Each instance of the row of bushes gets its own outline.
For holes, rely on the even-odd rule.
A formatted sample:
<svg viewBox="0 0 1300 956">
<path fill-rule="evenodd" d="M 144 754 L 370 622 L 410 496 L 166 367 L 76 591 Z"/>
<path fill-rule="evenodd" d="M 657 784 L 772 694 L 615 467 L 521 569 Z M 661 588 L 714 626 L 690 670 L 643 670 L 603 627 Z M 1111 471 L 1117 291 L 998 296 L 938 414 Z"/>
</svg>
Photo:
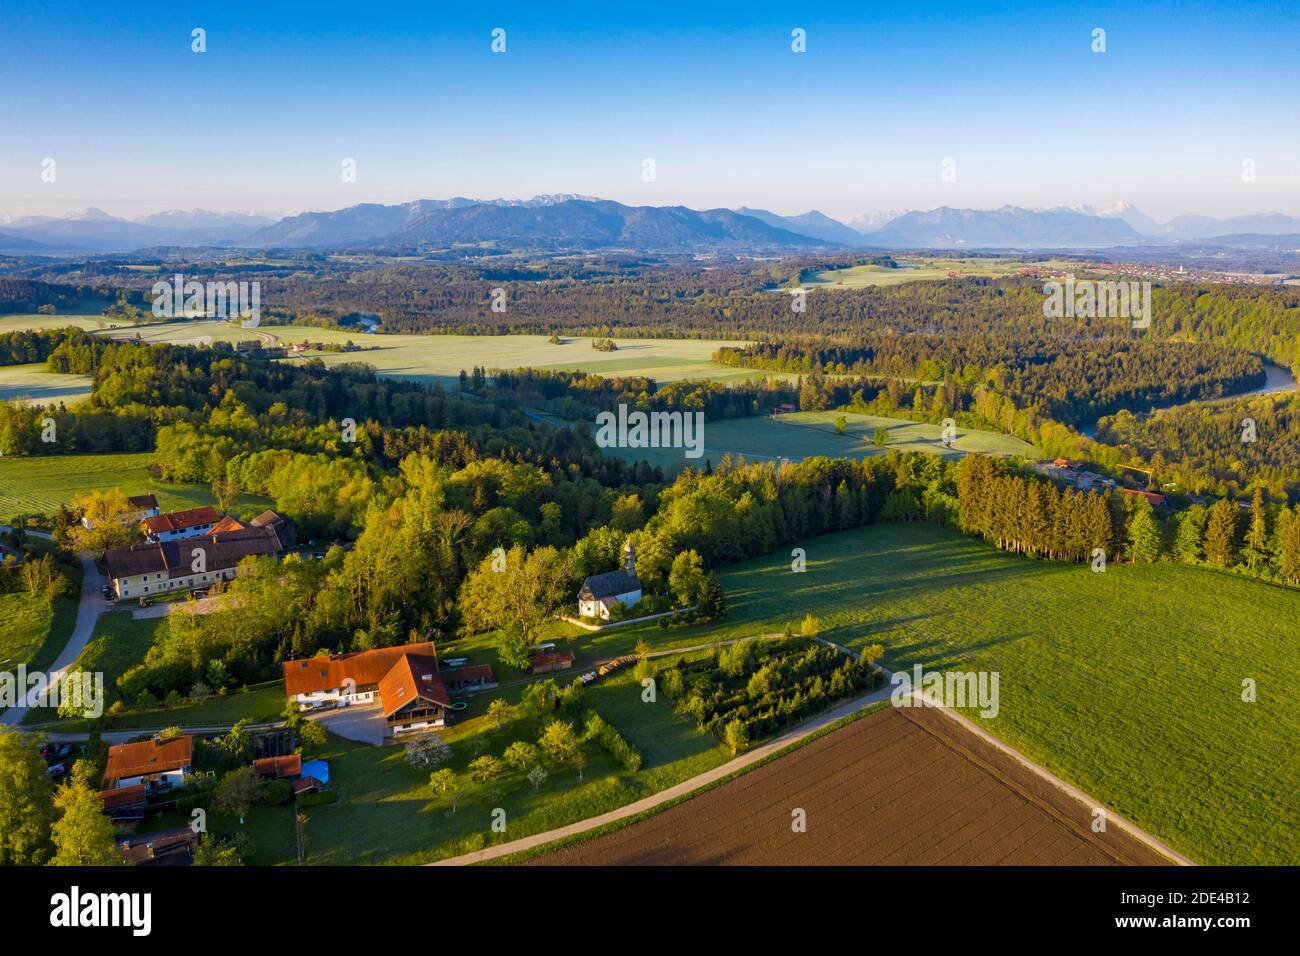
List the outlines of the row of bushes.
<svg viewBox="0 0 1300 956">
<path fill-rule="evenodd" d="M 636 748 L 627 742 L 617 730 L 594 711 L 589 711 L 586 718 L 585 729 L 585 738 L 594 740 L 630 772 L 634 773 L 639 771 L 642 765 L 642 755 Z"/>
<path fill-rule="evenodd" d="M 767 736 L 827 707 L 831 703 L 881 686 L 884 674 L 871 662 L 845 656 L 840 650 L 803 638 L 788 638 L 775 641 L 754 640 L 733 644 L 706 660 L 689 663 L 681 658 L 660 675 L 659 685 L 665 694 L 676 701 L 676 711 L 694 719 L 698 727 L 725 741 L 727 724 L 740 720 L 750 739 Z"/>
</svg>

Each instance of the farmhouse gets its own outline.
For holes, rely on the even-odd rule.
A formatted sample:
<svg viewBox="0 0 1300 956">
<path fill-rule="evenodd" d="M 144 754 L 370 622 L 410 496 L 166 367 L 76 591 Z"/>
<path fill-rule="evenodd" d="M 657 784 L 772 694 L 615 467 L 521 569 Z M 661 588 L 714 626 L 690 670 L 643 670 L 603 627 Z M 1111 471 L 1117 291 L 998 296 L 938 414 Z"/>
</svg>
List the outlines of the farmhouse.
<svg viewBox="0 0 1300 956">
<path fill-rule="evenodd" d="M 305 710 L 326 706 L 337 706 L 378 704 L 382 710 L 389 732 L 394 735 L 412 731 L 444 726 L 452 706 L 451 689 L 462 694 L 494 685 L 491 668 L 486 665 L 452 668 L 440 672 L 435 646 L 431 641 L 311 659 L 284 662 L 285 693 Z"/>
<path fill-rule="evenodd" d="M 630 607 L 642 598 L 641 585 L 635 571 L 635 553 L 630 543 L 625 546 L 625 569 L 587 577 L 578 594 L 578 612 L 580 616 L 609 620 L 615 603 Z"/>
<path fill-rule="evenodd" d="M 157 737 L 144 741 L 110 746 L 104 781 L 106 789 L 113 790 L 144 785 L 147 791 L 164 790 L 180 786 L 191 770 L 192 754 L 192 738 L 187 735 L 164 740 Z"/>
<path fill-rule="evenodd" d="M 125 523 L 130 524 L 138 524 L 148 519 L 159 515 L 160 511 L 156 496 L 152 494 L 127 497 L 128 506 L 133 509 Z M 81 522 L 86 529 L 93 530 L 94 524 L 90 517 L 82 515 Z"/>
<path fill-rule="evenodd" d="M 383 713 L 393 735 L 418 730 L 443 727 L 451 705 L 450 697 L 438 673 L 436 656 L 408 653 L 402 655 L 380 682 L 379 691 Z"/>
<path fill-rule="evenodd" d="M 284 548 L 274 527 L 268 525 L 185 540 L 143 544 L 105 551 L 105 563 L 113 591 L 122 599 L 205 587 L 217 581 L 234 579 L 239 562 L 249 556 L 276 555 Z"/>
<path fill-rule="evenodd" d="M 208 533 L 223 517 L 213 508 L 208 505 L 199 508 L 148 517 L 143 522 L 143 530 L 147 539 L 154 543 L 184 539 Z"/>
</svg>

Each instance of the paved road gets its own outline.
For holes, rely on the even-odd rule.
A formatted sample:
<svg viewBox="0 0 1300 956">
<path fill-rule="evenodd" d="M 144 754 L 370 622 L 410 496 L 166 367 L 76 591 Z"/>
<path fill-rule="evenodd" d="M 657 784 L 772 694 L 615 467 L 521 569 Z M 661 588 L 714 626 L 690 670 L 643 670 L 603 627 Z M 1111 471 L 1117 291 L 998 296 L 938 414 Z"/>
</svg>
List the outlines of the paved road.
<svg viewBox="0 0 1300 956">
<path fill-rule="evenodd" d="M 101 593 L 101 586 L 107 583 L 105 577 L 98 572 L 91 552 L 85 552 L 80 555 L 83 571 L 83 580 L 77 616 L 73 632 L 69 641 L 57 658 L 49 673 L 51 681 L 59 680 L 70 665 L 75 661 L 92 637 L 98 617 L 112 607 Z M 14 727 L 21 721 L 28 708 L 27 704 L 8 708 L 0 717 L 0 723 Z"/>
<path fill-rule="evenodd" d="M 124 743 L 145 735 L 153 734 L 164 728 L 143 728 L 106 731 L 100 735 L 105 743 L 112 744 Z M 186 734 L 209 737 L 224 735 L 231 729 L 231 725 L 208 725 L 204 726 L 183 726 L 179 728 Z M 56 743 L 72 743 L 86 741 L 89 735 L 84 732 L 68 733 L 58 732 L 40 733 L 41 739 Z M 284 726 L 283 720 L 265 723 L 251 724 L 247 728 L 251 733 L 278 728 Z M 36 727 L 25 727 L 21 729 L 38 733 L 43 724 Z"/>
</svg>

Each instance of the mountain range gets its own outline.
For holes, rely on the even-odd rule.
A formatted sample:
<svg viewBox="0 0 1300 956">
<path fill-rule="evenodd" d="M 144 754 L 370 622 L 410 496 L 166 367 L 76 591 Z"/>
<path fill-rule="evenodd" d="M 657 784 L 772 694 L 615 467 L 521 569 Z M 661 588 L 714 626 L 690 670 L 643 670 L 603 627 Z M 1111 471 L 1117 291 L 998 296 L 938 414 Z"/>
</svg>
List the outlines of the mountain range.
<svg viewBox="0 0 1300 956">
<path fill-rule="evenodd" d="M 0 222 L 0 255 L 79 255 L 128 252 L 159 247 L 222 247 L 260 249 L 365 249 L 377 251 L 412 251 L 482 245 L 538 251 L 620 249 L 636 252 L 685 253 L 710 251 L 789 252 L 823 249 L 1061 249 L 1174 244 L 1192 241 L 1238 247 L 1284 244 L 1300 232 L 1300 218 L 1268 212 L 1221 219 L 1186 214 L 1161 224 L 1125 201 L 1099 208 L 1080 206 L 1031 209 L 1007 205 L 993 211 L 944 207 L 928 210 L 886 210 L 842 222 L 815 210 L 790 217 L 755 208 L 693 210 L 683 206 L 634 206 L 580 195 L 557 194 L 522 200 L 453 198 L 386 205 L 366 203 L 326 212 L 303 212 L 276 220 L 262 215 L 195 210 L 162 212 L 135 219 L 118 218 L 93 207 L 65 217 L 30 216 Z"/>
</svg>

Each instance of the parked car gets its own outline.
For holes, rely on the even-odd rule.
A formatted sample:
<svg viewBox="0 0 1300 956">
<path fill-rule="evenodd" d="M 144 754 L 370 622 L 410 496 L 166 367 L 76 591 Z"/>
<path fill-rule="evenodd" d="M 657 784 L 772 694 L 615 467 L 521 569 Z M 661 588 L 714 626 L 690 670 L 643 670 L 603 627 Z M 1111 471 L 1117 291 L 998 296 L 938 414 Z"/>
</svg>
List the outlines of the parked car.
<svg viewBox="0 0 1300 956">
<path fill-rule="evenodd" d="M 110 595 L 111 589 L 109 585 L 105 583 L 101 585 L 101 594 L 106 597 Z"/>
<path fill-rule="evenodd" d="M 71 744 L 57 744 L 51 743 L 44 746 L 41 751 L 42 755 L 48 762 L 55 761 L 60 761 L 66 758 L 72 754 L 73 748 Z"/>
<path fill-rule="evenodd" d="M 67 766 L 63 763 L 50 764 L 47 771 L 53 780 L 57 780 L 67 775 L 68 771 Z"/>
</svg>

